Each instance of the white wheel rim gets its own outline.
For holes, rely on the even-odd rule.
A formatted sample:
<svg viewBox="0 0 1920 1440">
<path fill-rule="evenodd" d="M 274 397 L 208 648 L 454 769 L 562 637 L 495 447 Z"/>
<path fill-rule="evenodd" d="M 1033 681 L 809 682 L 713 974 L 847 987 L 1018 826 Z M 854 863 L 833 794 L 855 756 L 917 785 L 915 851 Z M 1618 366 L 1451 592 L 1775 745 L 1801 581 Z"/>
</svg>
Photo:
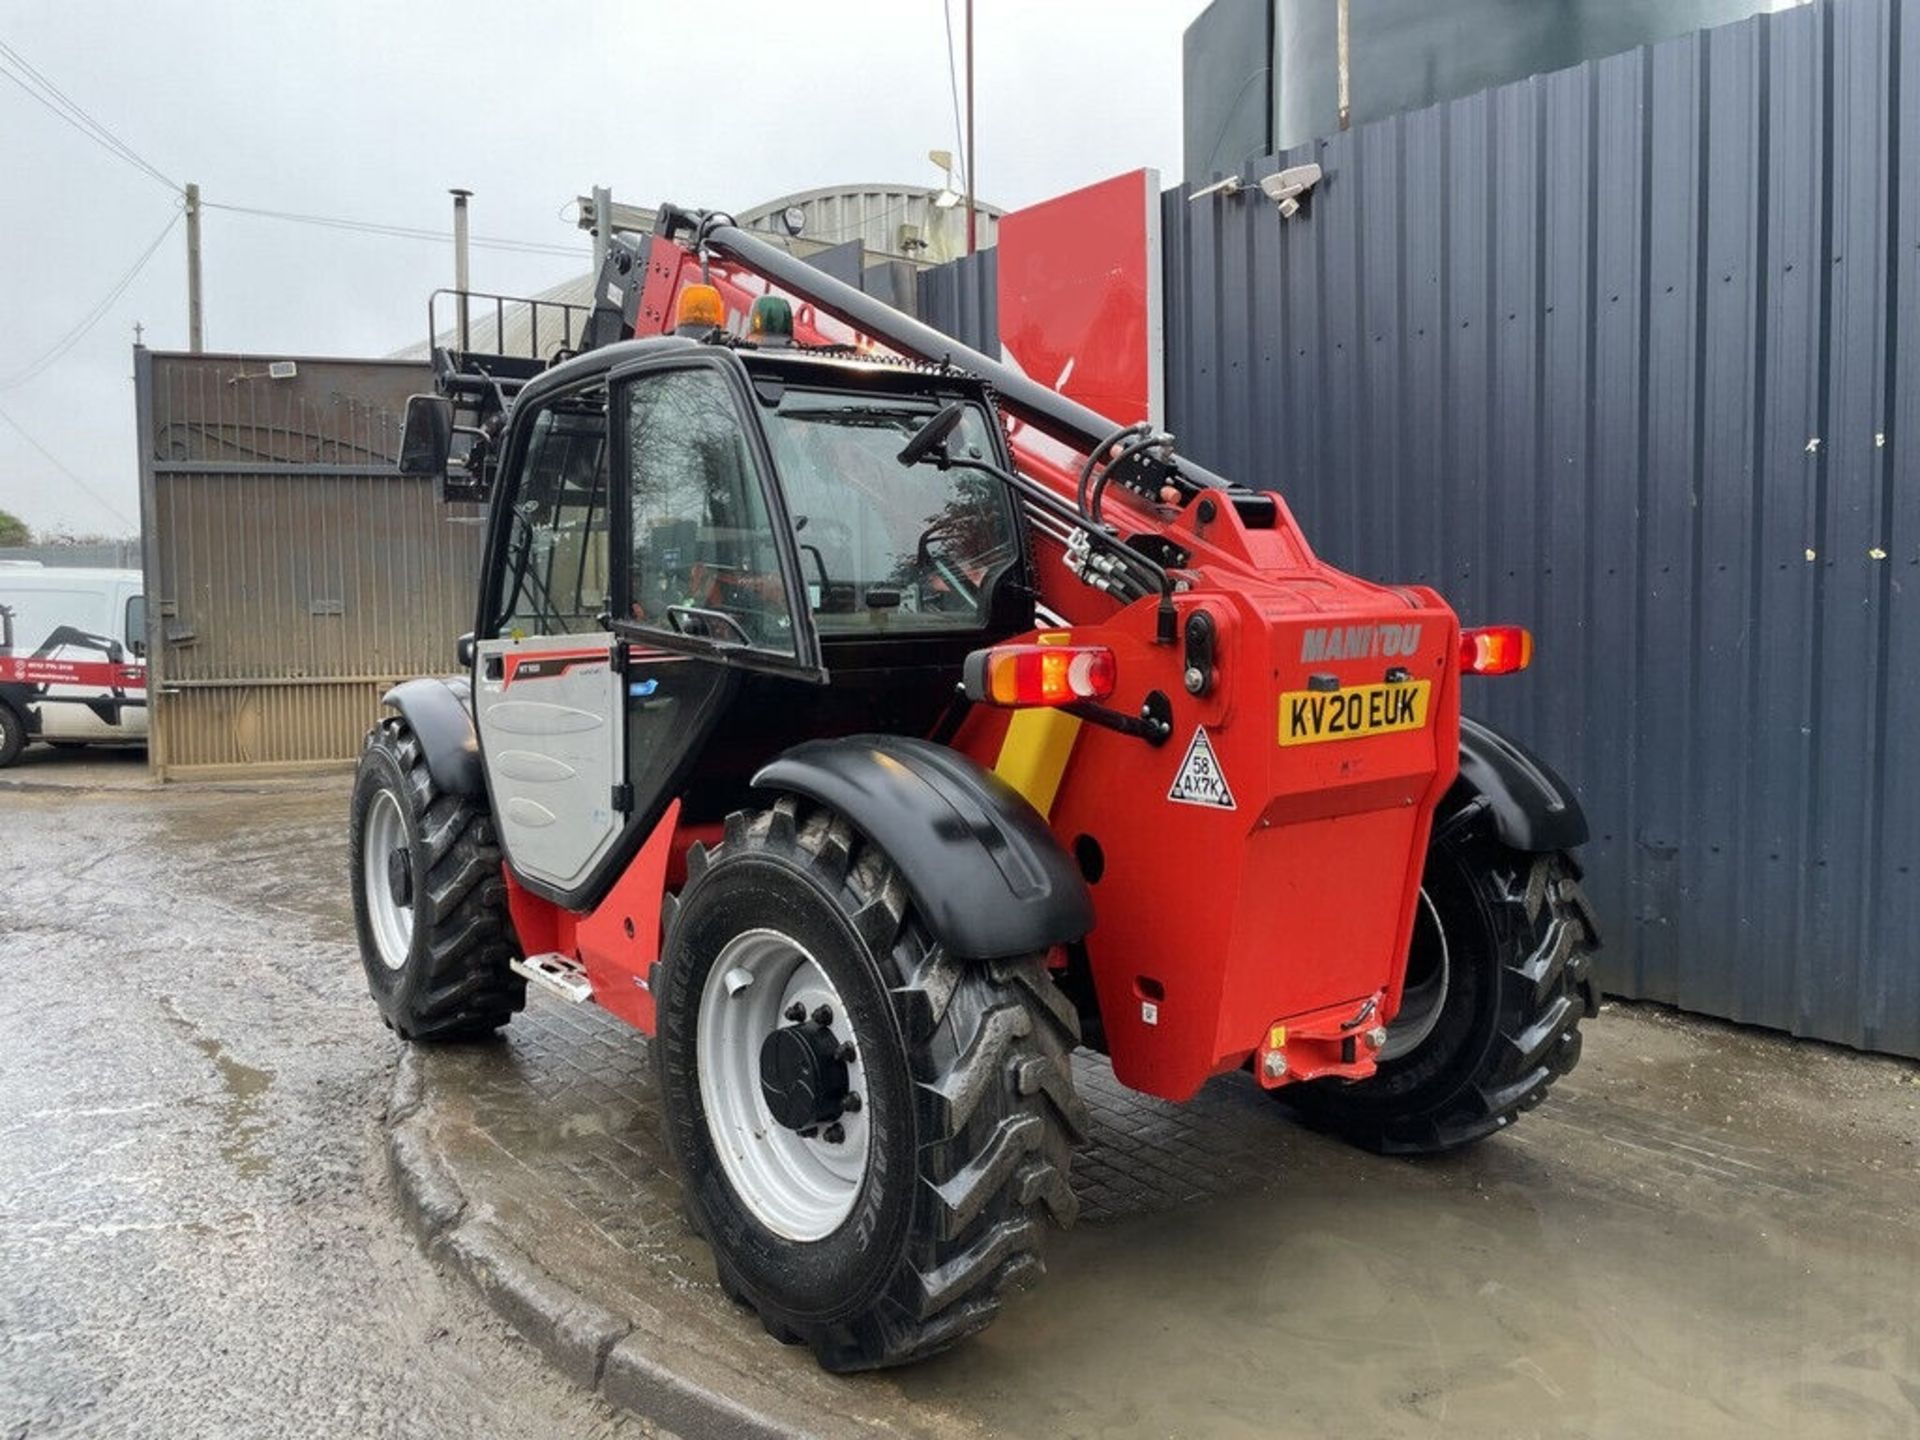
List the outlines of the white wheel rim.
<svg viewBox="0 0 1920 1440">
<path fill-rule="evenodd" d="M 847 1065 L 851 1094 L 868 1098 L 860 1050 L 841 996 L 818 962 L 792 938 L 768 928 L 735 935 L 720 951 L 703 986 L 696 1029 L 697 1071 L 708 1131 L 731 1187 L 758 1221 L 781 1238 L 809 1243 L 830 1236 L 851 1214 L 864 1183 L 869 1155 L 869 1112 L 865 1105 L 838 1118 L 845 1137 L 836 1144 L 817 1134 L 809 1138 L 775 1120 L 760 1085 L 760 1052 L 768 1036 L 787 1023 L 786 1013 L 797 1003 L 811 1016 L 824 1004 L 831 1012 L 830 1028 L 838 1040 L 854 1047 Z"/>
<path fill-rule="evenodd" d="M 393 895 L 388 869 L 392 852 L 408 850 L 407 827 L 397 799 L 391 790 L 379 789 L 370 804 L 363 832 L 362 865 L 366 905 L 377 952 L 383 964 L 394 971 L 403 968 L 410 954 L 414 920 L 412 907 L 399 905 Z"/>
<path fill-rule="evenodd" d="M 1416 944 L 1422 919 L 1430 926 L 1434 943 L 1437 947 L 1434 966 L 1421 982 L 1404 989 L 1399 1013 L 1387 1028 L 1387 1039 L 1376 1058 L 1382 1062 L 1398 1059 L 1412 1052 L 1432 1034 L 1443 1011 L 1450 983 L 1450 955 L 1446 932 L 1434 903 L 1424 887 L 1420 891 L 1420 908 L 1416 915 Z"/>
</svg>

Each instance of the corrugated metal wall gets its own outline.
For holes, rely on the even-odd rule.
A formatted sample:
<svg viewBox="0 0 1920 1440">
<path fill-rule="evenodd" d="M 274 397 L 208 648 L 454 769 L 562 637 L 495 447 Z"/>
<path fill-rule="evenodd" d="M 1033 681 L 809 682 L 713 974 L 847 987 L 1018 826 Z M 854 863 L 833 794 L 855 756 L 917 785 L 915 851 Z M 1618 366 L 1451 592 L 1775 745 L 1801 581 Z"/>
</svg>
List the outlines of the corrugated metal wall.
<svg viewBox="0 0 1920 1440">
<path fill-rule="evenodd" d="M 988 355 L 998 355 L 1000 350 L 997 326 L 997 285 L 998 251 L 996 247 L 922 272 L 917 276 L 917 314 L 920 319 L 969 346 Z"/>
<path fill-rule="evenodd" d="M 136 372 L 155 708 L 150 753 L 155 773 L 170 777 L 339 761 L 354 757 L 384 688 L 401 678 L 453 669 L 453 639 L 470 626 L 481 536 L 480 508 L 442 505 L 433 483 L 398 478 L 393 468 L 406 395 L 431 387 L 426 366 L 398 362 L 299 360 L 293 378 L 272 379 L 266 358 L 138 352 Z"/>
<path fill-rule="evenodd" d="M 1323 556 L 1362 575 L 1438 586 L 1470 621 L 1523 620 L 1539 637 L 1535 669 L 1518 679 L 1473 681 L 1468 708 L 1526 738 L 1577 784 L 1595 828 L 1584 856 L 1605 929 L 1608 989 L 1862 1047 L 1920 1055 L 1920 803 L 1920 246 L 1920 0 L 1821 0 L 1818 4 L 1687 37 L 1362 127 L 1249 168 L 1248 178 L 1314 159 L 1327 177 L 1299 218 L 1283 222 L 1262 194 L 1165 200 L 1168 419 L 1187 453 L 1237 479 L 1282 490 Z M 956 334 L 977 344 L 984 322 L 953 307 Z M 922 278 L 925 296 L 965 287 L 937 271 Z"/>
</svg>

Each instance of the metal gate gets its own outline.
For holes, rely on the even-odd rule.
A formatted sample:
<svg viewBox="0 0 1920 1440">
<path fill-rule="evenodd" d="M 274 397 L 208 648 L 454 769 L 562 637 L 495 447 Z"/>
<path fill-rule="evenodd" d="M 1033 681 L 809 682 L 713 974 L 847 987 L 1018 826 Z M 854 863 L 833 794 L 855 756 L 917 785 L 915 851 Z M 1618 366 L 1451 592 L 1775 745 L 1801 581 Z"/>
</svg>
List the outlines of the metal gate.
<svg viewBox="0 0 1920 1440">
<path fill-rule="evenodd" d="M 454 639 L 470 627 L 484 510 L 440 503 L 433 483 L 399 478 L 394 467 L 406 396 L 432 385 L 424 363 L 161 353 L 136 348 L 135 367 L 153 712 L 149 755 L 154 772 L 165 779 L 350 761 L 379 711 L 379 695 L 399 678 L 454 669 Z"/>
</svg>

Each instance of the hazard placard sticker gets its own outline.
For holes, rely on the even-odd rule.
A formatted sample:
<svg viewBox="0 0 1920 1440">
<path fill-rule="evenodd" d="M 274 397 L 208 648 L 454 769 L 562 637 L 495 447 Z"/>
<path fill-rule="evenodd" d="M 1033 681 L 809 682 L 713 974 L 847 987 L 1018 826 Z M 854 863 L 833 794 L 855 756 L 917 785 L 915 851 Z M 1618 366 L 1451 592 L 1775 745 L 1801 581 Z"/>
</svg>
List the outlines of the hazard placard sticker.
<svg viewBox="0 0 1920 1440">
<path fill-rule="evenodd" d="M 1197 727 L 1168 794 L 1170 801 L 1228 810 L 1236 809 L 1235 800 L 1212 747 L 1203 728 Z"/>
</svg>

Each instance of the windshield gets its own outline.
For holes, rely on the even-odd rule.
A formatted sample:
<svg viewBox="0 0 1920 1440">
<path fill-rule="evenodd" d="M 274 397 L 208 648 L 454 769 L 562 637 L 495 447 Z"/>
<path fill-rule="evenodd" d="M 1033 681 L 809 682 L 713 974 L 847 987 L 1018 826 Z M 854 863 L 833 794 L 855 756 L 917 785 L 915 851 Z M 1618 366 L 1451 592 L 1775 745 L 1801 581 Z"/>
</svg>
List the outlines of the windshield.
<svg viewBox="0 0 1920 1440">
<path fill-rule="evenodd" d="M 899 463 L 899 450 L 940 408 L 932 399 L 850 394 L 789 388 L 767 419 L 767 433 L 795 527 L 803 581 L 821 635 L 977 628 L 985 625 L 993 584 L 1017 555 L 1009 497 L 1000 483 L 976 470 Z M 948 440 L 950 454 L 978 459 L 992 458 L 991 421 L 982 407 L 973 406 Z"/>
</svg>

